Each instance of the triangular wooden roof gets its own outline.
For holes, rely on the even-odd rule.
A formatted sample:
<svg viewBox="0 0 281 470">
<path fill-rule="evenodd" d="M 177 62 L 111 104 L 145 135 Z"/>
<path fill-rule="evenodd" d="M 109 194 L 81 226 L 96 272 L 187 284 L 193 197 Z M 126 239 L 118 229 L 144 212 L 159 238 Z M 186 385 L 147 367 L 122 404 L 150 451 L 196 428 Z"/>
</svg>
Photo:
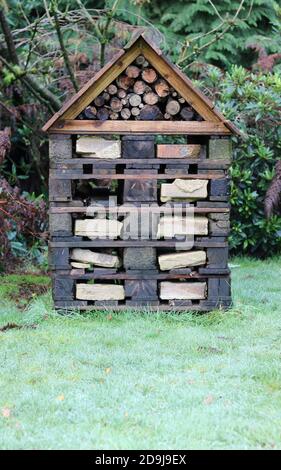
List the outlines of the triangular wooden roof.
<svg viewBox="0 0 281 470">
<path fill-rule="evenodd" d="M 201 91 L 194 87 L 191 80 L 176 66 L 169 61 L 156 46 L 150 43 L 141 32 L 131 43 L 118 53 L 91 79 L 55 113 L 43 127 L 43 131 L 69 133 L 83 133 L 94 131 L 98 133 L 114 133 L 145 132 L 156 133 L 162 131 L 162 133 L 174 133 L 219 134 L 223 135 L 240 134 L 239 130 L 218 111 L 213 104 Z M 114 80 L 140 55 L 144 56 L 158 72 L 197 112 L 205 120 L 201 122 L 179 121 L 170 122 L 156 121 L 147 121 L 150 125 L 145 125 L 146 121 L 85 121 L 78 120 L 74 121 L 81 112 Z M 140 130 L 136 131 L 136 124 Z M 79 130 L 77 127 L 79 122 Z"/>
</svg>

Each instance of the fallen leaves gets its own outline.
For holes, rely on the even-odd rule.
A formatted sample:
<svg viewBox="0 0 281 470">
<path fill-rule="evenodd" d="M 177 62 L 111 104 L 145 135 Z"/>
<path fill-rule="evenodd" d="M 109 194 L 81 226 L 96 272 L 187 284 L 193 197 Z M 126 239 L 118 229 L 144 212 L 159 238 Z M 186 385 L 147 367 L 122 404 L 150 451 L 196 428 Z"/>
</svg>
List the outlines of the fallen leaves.
<svg viewBox="0 0 281 470">
<path fill-rule="evenodd" d="M 213 403 L 215 399 L 213 395 L 210 394 L 208 395 L 204 398 L 203 403 L 205 405 L 209 405 Z"/>
<path fill-rule="evenodd" d="M 107 367 L 105 370 L 105 373 L 108 374 L 111 372 L 111 367 Z"/>
<path fill-rule="evenodd" d="M 11 414 L 11 409 L 7 407 L 3 407 L 1 411 L 2 416 L 5 418 L 10 418 Z"/>
</svg>

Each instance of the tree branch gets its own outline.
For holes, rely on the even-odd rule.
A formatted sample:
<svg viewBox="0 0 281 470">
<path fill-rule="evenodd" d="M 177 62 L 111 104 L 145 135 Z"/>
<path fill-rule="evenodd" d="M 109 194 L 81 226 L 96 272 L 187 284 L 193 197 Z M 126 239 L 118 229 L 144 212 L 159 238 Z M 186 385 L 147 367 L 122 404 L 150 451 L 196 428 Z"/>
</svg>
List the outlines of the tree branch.
<svg viewBox="0 0 281 470">
<path fill-rule="evenodd" d="M 44 88 L 32 77 L 24 70 L 20 69 L 20 64 L 11 31 L 6 18 L 3 8 L 0 8 L 0 22 L 3 32 L 6 44 L 9 57 L 13 65 L 10 64 L 4 57 L 0 57 L 1 60 L 5 65 L 15 76 L 18 79 L 32 92 L 34 96 L 52 112 L 59 110 L 61 106 L 60 100 L 51 92 L 45 88 Z M 16 65 L 18 69 L 12 66 Z"/>
<path fill-rule="evenodd" d="M 59 22 L 56 5 L 55 6 L 53 1 L 53 7 L 54 23 L 58 39 L 63 57 L 65 65 L 69 75 L 71 81 L 76 92 L 78 92 L 79 88 L 69 59 L 68 53 L 65 46 L 62 33 Z"/>
</svg>

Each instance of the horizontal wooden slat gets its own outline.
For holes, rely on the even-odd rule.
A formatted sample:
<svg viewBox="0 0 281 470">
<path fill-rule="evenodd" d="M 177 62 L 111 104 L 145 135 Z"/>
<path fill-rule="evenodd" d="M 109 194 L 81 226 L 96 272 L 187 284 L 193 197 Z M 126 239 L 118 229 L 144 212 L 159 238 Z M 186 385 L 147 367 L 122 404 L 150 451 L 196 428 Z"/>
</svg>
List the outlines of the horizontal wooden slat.
<svg viewBox="0 0 281 470">
<path fill-rule="evenodd" d="M 206 312 L 215 309 L 215 301 L 213 306 L 211 306 L 196 304 L 189 306 L 171 306 L 167 305 L 151 306 L 137 306 L 121 305 L 110 307 L 112 306 L 97 306 L 93 305 L 81 306 L 77 305 L 63 306 L 58 302 L 55 302 L 55 308 L 60 309 L 76 309 L 88 311 L 102 311 L 106 312 L 111 311 L 123 311 L 130 310 L 139 311 L 143 312 L 144 310 L 153 311 L 158 312 L 156 311 L 161 311 L 178 312 L 182 311 L 186 312 L 191 311 L 201 312 L 202 311 Z"/>
<path fill-rule="evenodd" d="M 105 178 L 108 180 L 148 180 L 152 179 L 161 180 L 173 180 L 177 178 L 190 179 L 198 179 L 202 180 L 211 179 L 220 179 L 225 178 L 225 175 L 218 174 L 214 173 L 194 174 L 181 173 L 169 174 L 163 173 L 159 174 L 155 173 L 148 174 L 144 173 L 126 174 L 98 174 L 94 173 L 90 174 L 80 174 L 79 171 L 64 170 L 60 171 L 54 170 L 50 170 L 50 179 L 58 179 L 63 180 L 74 179 L 99 179 L 104 180 Z"/>
<path fill-rule="evenodd" d="M 56 275 L 60 277 L 69 277 L 76 280 L 80 279 L 83 280 L 99 279 L 118 280 L 146 280 L 150 279 L 155 280 L 178 279 L 205 279 L 209 277 L 217 277 L 219 273 L 217 269 L 214 274 L 210 268 L 210 272 L 205 274 L 200 274 L 195 272 L 188 274 L 166 273 L 150 273 L 145 269 L 143 273 L 141 272 L 135 273 L 125 272 L 113 274 L 97 274 L 93 273 L 81 274 L 69 274 L 68 272 L 56 270 Z M 226 277 L 229 275 L 229 271 L 222 270 L 222 275 Z"/>
<path fill-rule="evenodd" d="M 162 206 L 156 207 L 155 206 L 149 207 L 143 206 L 139 207 L 121 206 L 104 207 L 96 206 L 73 207 L 52 207 L 49 209 L 49 213 L 82 213 L 91 212 L 102 213 L 106 212 L 115 213 L 130 213 L 137 212 L 164 213 L 168 212 L 179 213 L 185 212 L 196 213 L 229 213 L 231 209 L 225 208 L 212 208 L 184 207 L 171 207 L 173 208 L 161 207 Z"/>
<path fill-rule="evenodd" d="M 157 248 L 166 247 L 175 247 L 184 241 L 166 240 L 116 240 L 100 239 L 96 241 L 50 241 L 50 247 L 69 247 L 90 248 L 105 247 L 103 248 L 112 247 L 118 248 L 131 247 L 159 247 Z M 228 242 L 206 241 L 201 242 L 195 241 L 192 247 L 199 248 L 209 247 L 212 248 L 223 248 L 228 246 Z"/>
<path fill-rule="evenodd" d="M 75 165 L 92 164 L 96 166 L 103 167 L 116 165 L 137 164 L 148 164 L 150 165 L 169 164 L 178 165 L 176 164 L 185 165 L 198 165 L 202 169 L 225 169 L 229 167 L 231 163 L 230 160 L 191 159 L 165 158 L 134 158 L 130 159 L 126 158 L 122 158 L 114 160 L 105 159 L 89 158 L 81 157 L 79 158 L 66 159 L 56 165 L 60 168 L 68 168 L 69 165 Z"/>
<path fill-rule="evenodd" d="M 61 120 L 54 124 L 52 128 L 52 133 L 81 134 L 128 134 L 132 133 L 139 134 L 170 134 L 177 135 L 181 134 L 188 135 L 231 135 L 230 131 L 225 125 L 220 122 L 216 122 L 202 121 L 200 122 L 194 121 L 120 121 L 122 120 L 108 121 L 73 120 Z"/>
</svg>

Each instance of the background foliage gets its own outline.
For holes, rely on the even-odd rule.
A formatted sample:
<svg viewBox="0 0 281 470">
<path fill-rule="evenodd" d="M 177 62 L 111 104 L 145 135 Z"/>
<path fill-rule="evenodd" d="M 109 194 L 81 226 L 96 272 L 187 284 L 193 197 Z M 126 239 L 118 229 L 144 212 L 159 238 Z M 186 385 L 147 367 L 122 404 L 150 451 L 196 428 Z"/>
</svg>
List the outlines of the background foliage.
<svg viewBox="0 0 281 470">
<path fill-rule="evenodd" d="M 0 11 L 10 28 L 14 51 L 3 31 L 3 21 L 0 26 L 0 130 L 9 125 L 12 131 L 12 147 L 0 161 L 2 196 L 7 183 L 19 198 L 23 197 L 36 206 L 47 194 L 47 177 L 48 165 L 46 137 L 40 131 L 42 124 L 78 86 L 84 83 L 121 47 L 127 42 L 136 30 L 146 29 L 148 34 L 216 103 L 229 119 L 233 120 L 248 135 L 243 141 L 235 142 L 235 159 L 232 169 L 233 184 L 232 188 L 233 224 L 231 239 L 233 250 L 263 256 L 272 254 L 280 249 L 280 217 L 275 216 L 267 222 L 263 215 L 263 201 L 265 192 L 274 173 L 274 164 L 280 157 L 281 135 L 278 127 L 280 123 L 281 53 L 281 10 L 278 2 L 271 0 L 175 0 L 113 0 L 109 1 L 51 0 L 21 2 L 17 0 L 1 0 Z M 2 197 L 0 192 L 0 234 L 6 253 L 20 254 L 20 247 L 16 252 L 13 247 L 21 245 L 27 253 L 35 243 L 36 253 L 45 247 L 45 236 L 40 244 L 37 238 L 12 228 L 3 230 L 8 216 L 3 211 Z M 10 207 L 12 217 L 16 208 Z M 41 231 L 45 232 L 46 227 L 41 226 Z"/>
</svg>

